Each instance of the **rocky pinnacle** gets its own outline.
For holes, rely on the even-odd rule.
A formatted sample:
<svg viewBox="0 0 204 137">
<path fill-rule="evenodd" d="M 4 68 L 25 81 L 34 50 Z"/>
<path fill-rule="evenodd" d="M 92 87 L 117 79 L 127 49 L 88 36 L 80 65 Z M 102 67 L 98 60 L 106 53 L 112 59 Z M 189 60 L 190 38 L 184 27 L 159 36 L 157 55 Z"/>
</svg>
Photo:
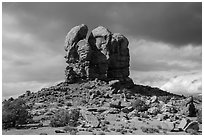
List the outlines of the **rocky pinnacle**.
<svg viewBox="0 0 204 137">
<path fill-rule="evenodd" d="M 113 33 L 109 30 L 103 26 L 99 26 L 91 31 L 90 35 L 87 38 L 88 28 L 86 25 L 82 24 L 72 28 L 68 33 L 65 40 L 65 49 L 66 53 L 65 57 L 67 65 L 65 72 L 65 81 L 69 83 L 74 83 L 80 79 L 92 79 L 99 78 L 97 79 L 108 81 L 113 80 L 117 80 L 125 82 L 126 81 L 133 81 L 129 77 L 129 64 L 130 58 L 128 45 L 129 43 L 126 37 L 119 33 Z"/>
</svg>

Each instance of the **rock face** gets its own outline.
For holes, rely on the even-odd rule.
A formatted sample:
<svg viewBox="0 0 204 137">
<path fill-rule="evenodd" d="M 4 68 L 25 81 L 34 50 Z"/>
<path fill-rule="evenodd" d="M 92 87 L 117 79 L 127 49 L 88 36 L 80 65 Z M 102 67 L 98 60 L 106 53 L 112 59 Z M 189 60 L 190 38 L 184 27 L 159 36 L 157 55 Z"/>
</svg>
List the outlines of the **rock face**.
<svg viewBox="0 0 204 137">
<path fill-rule="evenodd" d="M 106 79 L 107 77 L 108 70 L 109 66 L 109 51 L 111 36 L 111 32 L 107 29 L 101 26 L 100 26 L 92 30 L 92 31 L 88 39 L 88 41 L 90 44 L 93 51 L 91 64 L 91 68 L 93 68 L 95 75 L 100 79 Z"/>
<path fill-rule="evenodd" d="M 121 79 L 125 78 L 129 76 L 129 63 L 130 59 L 128 45 L 129 43 L 127 38 L 122 35 L 118 33 L 114 33 L 112 36 L 111 42 L 109 50 L 110 54 L 109 64 L 108 73 L 108 77 L 111 78 L 116 78 Z"/>
<path fill-rule="evenodd" d="M 64 47 L 67 54 L 66 54 L 65 58 L 67 59 L 67 63 L 76 62 L 78 59 L 77 48 L 77 44 L 80 40 L 85 39 L 88 31 L 88 27 L 86 25 L 82 24 L 80 25 L 75 27 L 70 30 L 67 35 L 65 41 L 65 47 Z"/>
<path fill-rule="evenodd" d="M 66 37 L 65 44 L 65 48 L 66 54 L 65 58 L 68 65 L 65 70 L 66 82 L 71 83 L 75 82 L 78 79 L 93 79 L 98 78 L 98 79 L 110 81 L 111 80 L 116 80 L 132 82 L 129 77 L 129 62 L 130 58 L 128 46 L 129 43 L 127 38 L 121 34 L 117 33 L 111 33 L 107 28 L 100 26 L 92 30 L 87 40 L 87 36 L 88 28 L 86 25 L 82 24 L 71 29 L 68 33 Z"/>
</svg>

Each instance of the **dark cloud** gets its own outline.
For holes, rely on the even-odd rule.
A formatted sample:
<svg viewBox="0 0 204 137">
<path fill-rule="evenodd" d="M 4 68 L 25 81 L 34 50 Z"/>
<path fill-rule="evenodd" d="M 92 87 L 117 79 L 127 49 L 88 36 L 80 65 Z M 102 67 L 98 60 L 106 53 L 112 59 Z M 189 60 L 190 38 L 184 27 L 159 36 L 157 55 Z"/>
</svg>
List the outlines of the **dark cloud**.
<svg viewBox="0 0 204 137">
<path fill-rule="evenodd" d="M 161 62 L 151 61 L 153 62 L 149 61 L 149 62 L 142 60 L 135 60 L 131 62 L 131 69 L 139 71 L 167 71 L 165 70 L 172 71 L 189 71 L 190 68 L 188 67 L 182 66 L 178 64 L 174 64 L 172 65 L 167 63 L 169 62 Z"/>
<path fill-rule="evenodd" d="M 99 25 L 110 27 L 113 32 L 122 32 L 125 34 L 129 34 L 134 36 L 148 38 L 153 40 L 167 42 L 179 46 L 185 45 L 190 43 L 197 45 L 201 44 L 202 40 L 202 3 L 197 2 L 193 3 L 140 3 L 134 2 L 136 3 L 3 3 L 3 13 L 11 13 L 16 15 L 20 21 L 23 29 L 29 32 L 37 34 L 40 37 L 51 41 L 57 37 L 57 36 L 61 36 L 62 39 L 70 28 L 78 24 L 84 23 L 88 25 L 90 30 Z M 49 22 L 54 22 L 60 25 L 57 27 L 49 28 Z M 41 31 L 47 29 L 47 31 Z"/>
</svg>

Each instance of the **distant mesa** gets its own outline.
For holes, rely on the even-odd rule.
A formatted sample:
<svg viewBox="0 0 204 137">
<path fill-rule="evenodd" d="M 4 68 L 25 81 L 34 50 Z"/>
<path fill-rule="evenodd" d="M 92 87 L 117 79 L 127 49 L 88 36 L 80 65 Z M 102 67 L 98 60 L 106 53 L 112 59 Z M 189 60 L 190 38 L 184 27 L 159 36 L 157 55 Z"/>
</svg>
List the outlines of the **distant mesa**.
<svg viewBox="0 0 204 137">
<path fill-rule="evenodd" d="M 80 79 L 93 79 L 98 78 L 98 79 L 107 81 L 114 80 L 133 82 L 129 77 L 129 64 L 130 58 L 128 45 L 129 43 L 128 39 L 120 33 L 113 33 L 105 27 L 100 26 L 92 30 L 89 36 L 87 38 L 88 28 L 86 25 L 82 24 L 72 28 L 68 33 L 65 40 L 65 49 L 66 53 L 65 57 L 67 65 L 65 72 L 65 77 L 66 75 L 65 81 L 69 83 L 73 83 Z"/>
</svg>

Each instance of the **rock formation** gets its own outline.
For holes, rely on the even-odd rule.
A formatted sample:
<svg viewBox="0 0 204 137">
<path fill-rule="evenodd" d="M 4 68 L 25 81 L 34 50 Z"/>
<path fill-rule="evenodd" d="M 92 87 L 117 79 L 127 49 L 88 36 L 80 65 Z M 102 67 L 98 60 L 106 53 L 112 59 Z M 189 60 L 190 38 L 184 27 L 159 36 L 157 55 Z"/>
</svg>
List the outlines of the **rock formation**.
<svg viewBox="0 0 204 137">
<path fill-rule="evenodd" d="M 93 79 L 97 78 L 101 80 L 107 80 L 105 81 L 115 80 L 133 82 L 129 77 L 129 64 L 130 58 L 128 46 L 129 43 L 127 38 L 121 34 L 117 33 L 111 33 L 106 27 L 100 26 L 91 31 L 91 32 L 87 39 L 88 26 L 82 24 L 71 29 L 68 33 L 66 37 L 65 44 L 65 48 L 66 54 L 65 58 L 68 65 L 65 71 L 66 78 L 66 82 L 71 83 L 75 82 L 78 79 Z"/>
</svg>

